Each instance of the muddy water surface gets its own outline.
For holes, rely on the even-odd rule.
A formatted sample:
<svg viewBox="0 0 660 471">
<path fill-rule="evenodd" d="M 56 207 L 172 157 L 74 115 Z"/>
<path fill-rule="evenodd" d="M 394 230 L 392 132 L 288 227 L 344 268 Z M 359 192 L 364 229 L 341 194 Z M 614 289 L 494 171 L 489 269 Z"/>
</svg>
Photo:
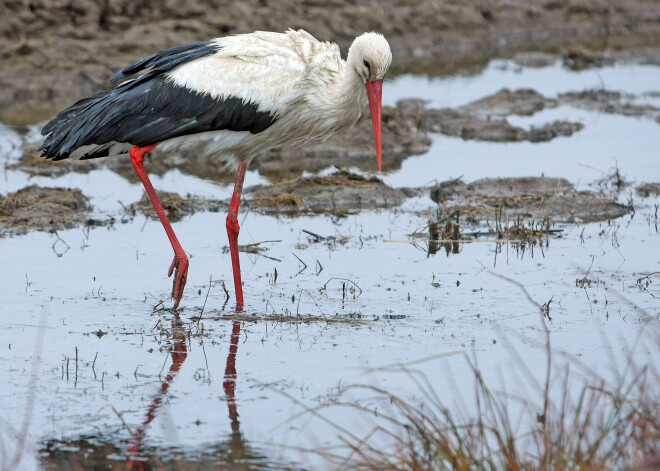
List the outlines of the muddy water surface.
<svg viewBox="0 0 660 471">
<path fill-rule="evenodd" d="M 169 308 L 171 250 L 158 221 L 123 209 L 143 197 L 141 187 L 107 168 L 38 177 L 17 168 L 6 168 L 0 176 L 3 196 L 30 185 L 79 188 L 89 198 L 96 227 L 79 226 L 54 232 L 5 230 L 0 241 L 3 328 L 0 332 L 0 366 L 6 385 L 0 389 L 0 440 L 5 464 L 21 449 L 22 469 L 45 467 L 53 463 L 113 464 L 180 460 L 258 468 L 298 465 L 316 468 L 321 458 L 299 451 L 341 445 L 337 424 L 365 437 L 375 422 L 352 409 L 326 408 L 322 413 L 333 425 L 308 411 L 347 385 L 367 382 L 414 401 L 419 390 L 404 373 L 385 367 L 404 364 L 422 371 L 445 403 L 470 413 L 473 375 L 461 355 L 476 355 L 487 383 L 496 389 L 513 390 L 534 400 L 538 392 L 533 381 L 545 377 L 545 323 L 554 347 L 611 380 L 630 356 L 643 365 L 657 355 L 659 273 L 657 194 L 643 198 L 634 191 L 638 183 L 660 181 L 656 150 L 660 141 L 659 124 L 650 116 L 631 117 L 562 103 L 529 116 L 507 115 L 508 122 L 524 128 L 555 120 L 579 121 L 585 128 L 578 133 L 541 143 L 493 143 L 432 134 L 432 150 L 381 176 L 391 188 L 415 187 L 398 207 L 346 211 L 339 215 L 284 211 L 266 214 L 248 200 L 241 213 L 241 245 L 255 244 L 241 255 L 247 307 L 242 316 L 235 315 L 223 212 L 199 211 L 173 225 L 191 258 L 189 278 L 178 320 Z M 461 221 L 463 232 L 486 233 L 476 239 L 438 244 L 429 239 L 429 223 L 447 215 L 453 203 L 431 198 L 433 184 L 461 176 L 468 183 L 485 177 L 562 177 L 580 190 L 602 191 L 605 198 L 633 208 L 617 219 L 597 218 L 595 223 L 557 222 L 533 244 L 486 235 L 495 224 L 496 209 Z M 386 100 L 415 97 L 431 100 L 430 108 L 460 107 L 504 89 L 532 88 L 550 101 L 565 93 L 600 88 L 633 94 L 635 102 L 658 106 L 649 92 L 657 92 L 658 67 L 623 65 L 570 73 L 557 64 L 532 69 L 496 60 L 478 76 L 441 79 L 405 76 L 388 86 Z M 220 200 L 230 197 L 231 187 L 173 169 L 152 179 L 158 189 Z M 2 127 L 0 141 L 4 162 L 20 159 L 20 133 Z M 245 187 L 270 183 L 257 171 L 250 171 Z M 630 186 L 616 185 L 612 169 L 616 166 Z M 562 354 L 557 355 L 555 372 L 561 377 Z M 537 307 L 552 300 L 544 318 Z M 522 375 L 523 364 L 534 373 Z"/>
</svg>

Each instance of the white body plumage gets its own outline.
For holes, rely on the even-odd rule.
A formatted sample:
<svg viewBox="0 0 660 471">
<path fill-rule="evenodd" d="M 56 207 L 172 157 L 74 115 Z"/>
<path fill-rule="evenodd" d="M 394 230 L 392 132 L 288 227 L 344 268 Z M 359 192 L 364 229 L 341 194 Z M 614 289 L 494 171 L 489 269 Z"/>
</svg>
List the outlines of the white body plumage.
<svg viewBox="0 0 660 471">
<path fill-rule="evenodd" d="M 256 155 L 269 149 L 287 143 L 300 144 L 312 139 L 324 139 L 340 130 L 353 125 L 359 118 L 367 103 L 365 84 L 368 79 L 381 80 L 391 62 L 391 54 L 385 38 L 376 33 L 367 33 L 357 38 L 350 50 L 347 61 L 341 59 L 339 47 L 333 43 L 319 41 L 303 30 L 291 31 L 284 33 L 261 32 L 218 38 L 210 42 L 218 49 L 214 53 L 185 62 L 164 73 L 165 81 L 200 95 L 204 94 L 219 102 L 237 97 L 242 103 L 256 105 L 257 112 L 270 114 L 274 119 L 273 124 L 258 133 L 223 129 L 191 133 L 162 140 L 156 148 L 166 151 L 177 149 L 192 150 L 226 161 L 231 167 L 250 160 Z M 70 157 L 79 158 L 102 149 L 109 155 L 126 153 L 136 142 L 110 142 L 84 145 L 71 152 Z M 364 57 L 369 54 L 377 56 L 372 64 L 383 64 L 376 70 L 368 70 L 362 74 Z"/>
</svg>

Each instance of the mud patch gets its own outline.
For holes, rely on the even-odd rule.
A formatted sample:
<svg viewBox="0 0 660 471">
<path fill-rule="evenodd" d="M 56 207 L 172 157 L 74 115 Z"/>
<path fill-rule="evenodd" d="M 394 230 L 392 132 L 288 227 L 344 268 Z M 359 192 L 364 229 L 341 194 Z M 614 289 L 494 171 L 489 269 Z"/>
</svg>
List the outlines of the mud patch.
<svg viewBox="0 0 660 471">
<path fill-rule="evenodd" d="M 466 105 L 460 109 L 476 114 L 493 117 L 493 116 L 504 117 L 511 115 L 530 116 L 544 109 L 549 103 L 548 99 L 534 90 L 530 89 L 518 89 L 514 91 L 507 89 L 503 89 L 494 94 L 480 99 Z"/>
<path fill-rule="evenodd" d="M 505 89 L 495 94 L 455 109 L 446 108 L 424 110 L 420 124 L 421 129 L 470 140 L 494 142 L 546 142 L 560 136 L 569 136 L 585 127 L 582 123 L 566 121 L 555 121 L 538 127 L 534 126 L 527 130 L 509 123 L 505 116 L 518 115 L 528 116 L 542 110 L 548 105 L 556 106 L 555 101 L 546 98 L 532 90 L 523 89 L 515 91 Z"/>
<path fill-rule="evenodd" d="M 32 185 L 4 196 L 0 195 L 0 235 L 10 232 L 19 234 L 23 234 L 29 230 L 54 230 L 74 227 L 82 224 L 95 223 L 87 218 L 91 209 L 88 198 L 78 189 L 56 188 L 46 188 L 36 185 Z"/>
<path fill-rule="evenodd" d="M 456 71 L 456 64 L 504 53 L 530 49 L 547 50 L 569 47 L 576 42 L 588 38 L 603 38 L 606 48 L 618 35 L 626 38 L 652 36 L 658 32 L 657 9 L 652 0 L 631 0 L 615 6 L 589 0 L 530 2 L 472 2 L 459 4 L 447 1 L 422 0 L 414 2 L 390 0 L 381 3 L 365 15 L 365 6 L 346 0 L 333 1 L 331 5 L 320 2 L 301 3 L 291 0 L 283 0 L 275 7 L 262 0 L 217 3 L 206 0 L 196 0 L 175 7 L 152 1 L 134 2 L 119 0 L 111 2 L 56 2 L 33 0 L 28 4 L 21 2 L 0 3 L 0 54 L 2 58 L 0 102 L 5 103 L 32 98 L 43 112 L 51 114 L 66 103 L 54 104 L 49 112 L 45 103 L 51 100 L 74 100 L 107 87 L 105 80 L 112 72 L 151 54 L 176 45 L 255 30 L 280 31 L 289 28 L 305 28 L 321 40 L 336 40 L 344 50 L 358 33 L 374 30 L 384 33 L 393 47 L 395 68 L 411 70 L 406 60 L 433 56 L 441 57 L 451 72 Z M 587 56 L 573 48 L 566 52 L 574 61 Z M 26 122 L 34 122 L 33 117 L 25 116 Z"/>
<path fill-rule="evenodd" d="M 200 211 L 204 211 L 217 212 L 228 209 L 228 205 L 221 201 L 188 195 L 183 197 L 175 193 L 161 191 L 157 191 L 158 197 L 165 211 L 170 222 L 177 222 L 188 216 Z M 132 204 L 126 208 L 126 212 L 129 216 L 133 216 L 138 212 L 154 220 L 159 220 L 158 216 L 147 194 L 145 192 L 142 198 L 137 202 Z"/>
<path fill-rule="evenodd" d="M 633 211 L 632 207 L 615 202 L 612 195 L 601 192 L 577 191 L 568 180 L 560 178 L 533 177 L 521 178 L 492 178 L 484 179 L 468 184 L 456 180 L 439 184 L 431 190 L 431 198 L 447 213 L 457 211 L 474 222 L 486 219 L 512 220 L 526 218 L 538 221 L 549 220 L 568 223 L 584 223 L 601 221 L 617 218 Z"/>
<path fill-rule="evenodd" d="M 420 114 L 419 127 L 423 130 L 440 133 L 469 140 L 496 142 L 546 142 L 561 136 L 570 136 L 584 128 L 583 123 L 567 121 L 555 121 L 526 129 L 511 125 L 506 118 L 511 115 L 530 116 L 545 109 L 560 106 L 567 106 L 618 115 L 651 119 L 660 122 L 660 108 L 650 105 L 635 104 L 636 95 L 606 90 L 594 90 L 564 93 L 555 99 L 545 97 L 534 90 L 526 89 L 510 90 L 504 89 L 496 93 L 458 108 L 424 109 Z M 407 100 L 409 106 L 423 107 L 423 102 L 416 100 Z"/>
<path fill-rule="evenodd" d="M 10 170 L 20 170 L 32 176 L 42 176 L 57 177 L 73 171 L 80 173 L 86 173 L 101 166 L 101 162 L 93 161 L 64 160 L 58 161 L 47 160 L 31 150 L 37 146 L 31 144 L 26 147 L 22 157 L 17 162 L 6 165 L 6 168 Z"/>
<path fill-rule="evenodd" d="M 326 177 L 300 178 L 290 181 L 270 186 L 260 185 L 246 189 L 245 195 L 250 198 L 249 203 L 265 213 L 280 212 L 305 212 L 339 214 L 364 209 L 389 208 L 400 205 L 407 196 L 405 190 L 390 188 L 377 178 L 357 175 L 343 169 L 334 174 Z"/>
<path fill-rule="evenodd" d="M 590 91 L 562 93 L 558 98 L 557 103 L 561 105 L 565 105 L 612 114 L 634 117 L 639 117 L 660 120 L 660 108 L 649 105 L 639 105 L 632 102 L 637 97 L 633 94 L 627 94 L 615 91 L 601 90 L 592 90 Z"/>
</svg>

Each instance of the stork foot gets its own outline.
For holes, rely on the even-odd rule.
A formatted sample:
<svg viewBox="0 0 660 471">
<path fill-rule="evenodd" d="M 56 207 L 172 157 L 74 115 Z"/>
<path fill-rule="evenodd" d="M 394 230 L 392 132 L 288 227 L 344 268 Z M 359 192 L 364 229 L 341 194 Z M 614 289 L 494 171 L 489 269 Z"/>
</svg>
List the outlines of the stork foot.
<svg viewBox="0 0 660 471">
<path fill-rule="evenodd" d="M 184 254 L 176 254 L 168 272 L 168 278 L 174 273 L 172 296 L 175 301 L 174 308 L 177 308 L 181 300 L 187 280 L 187 274 L 189 263 L 187 256 Z"/>
</svg>

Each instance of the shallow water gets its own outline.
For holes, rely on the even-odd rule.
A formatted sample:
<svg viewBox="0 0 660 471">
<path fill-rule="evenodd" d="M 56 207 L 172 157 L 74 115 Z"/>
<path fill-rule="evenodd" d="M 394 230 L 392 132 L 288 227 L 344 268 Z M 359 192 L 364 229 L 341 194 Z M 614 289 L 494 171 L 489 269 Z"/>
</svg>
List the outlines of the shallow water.
<svg viewBox="0 0 660 471">
<path fill-rule="evenodd" d="M 545 374 L 545 333 L 538 309 L 518 286 L 498 274 L 522 284 L 536 304 L 552 300 L 548 327 L 553 347 L 612 380 L 628 358 L 645 365 L 657 353 L 658 277 L 645 292 L 636 284 L 642 273 L 660 272 L 656 207 L 660 200 L 634 197 L 636 214 L 610 222 L 559 226 L 564 232 L 531 249 L 481 239 L 461 245 L 459 254 L 429 254 L 425 240 L 410 237 L 428 226 L 426 216 L 415 211 L 436 207 L 426 195 L 409 201 L 401 209 L 366 211 L 343 218 L 324 216 L 275 217 L 242 211 L 240 244 L 268 241 L 263 255 L 241 253 L 247 314 L 256 317 L 238 322 L 222 317 L 232 312 L 232 299 L 226 304 L 221 279 L 232 292 L 229 254 L 225 252 L 224 214 L 198 213 L 173 225 L 192 261 L 181 313 L 182 326 L 173 328 L 173 313 L 153 307 L 171 306 L 167 272 L 173 254 L 159 223 L 140 216 L 105 227 L 0 238 L 3 327 L 0 331 L 0 367 L 6 383 L 0 390 L 0 441 L 5 447 L 0 463 L 6 463 L 16 448 L 26 414 L 31 413 L 22 469 L 39 468 L 40 450 L 48 448 L 47 460 L 69 452 L 115 460 L 178 457 L 224 463 L 251 463 L 261 468 L 289 462 L 318 467 L 320 458 L 298 450 L 339 444 L 338 430 L 304 412 L 348 384 L 371 383 L 410 400 L 418 397 L 418 389 L 402 372 L 374 368 L 408 363 L 423 372 L 446 404 L 471 403 L 473 374 L 459 352 L 477 357 L 487 385 L 536 396 L 532 379 L 521 374 L 520 357 L 540 382 Z M 529 118 L 514 118 L 522 125 L 564 118 L 582 121 L 586 128 L 576 135 L 539 144 L 489 144 L 436 135 L 430 153 L 405 160 L 401 169 L 383 176 L 391 186 L 419 186 L 461 175 L 467 182 L 486 176 L 540 175 L 565 177 L 584 189 L 615 165 L 632 181 L 660 181 L 660 172 L 654 152 L 660 138 L 658 122 L 560 107 Z M 548 96 L 605 83 L 631 93 L 653 92 L 659 68 L 620 66 L 575 73 L 560 68 L 522 69 L 508 61 L 495 61 L 478 76 L 430 80 L 404 76 L 387 87 L 387 100 L 420 95 L 441 106 L 464 104 L 505 87 L 531 87 Z M 139 200 L 143 190 L 107 169 L 49 179 L 7 170 L 0 176 L 2 194 L 30 185 L 79 187 L 91 198 L 97 215 L 121 215 L 121 205 Z M 232 188 L 173 171 L 152 180 L 158 189 L 228 199 Z M 326 409 L 323 414 L 359 435 L 368 432 L 374 421 L 345 408 Z M 4 161 L 15 159 L 16 136 L 1 128 L 0 141 Z M 304 321 L 307 315 L 329 318 L 339 314 L 346 322 Z M 247 186 L 265 181 L 257 172 L 248 172 Z M 303 230 L 335 239 L 313 243 Z M 592 286 L 578 287 L 575 280 L 592 279 Z M 448 355 L 413 365 L 417 360 L 438 355 Z"/>
</svg>

